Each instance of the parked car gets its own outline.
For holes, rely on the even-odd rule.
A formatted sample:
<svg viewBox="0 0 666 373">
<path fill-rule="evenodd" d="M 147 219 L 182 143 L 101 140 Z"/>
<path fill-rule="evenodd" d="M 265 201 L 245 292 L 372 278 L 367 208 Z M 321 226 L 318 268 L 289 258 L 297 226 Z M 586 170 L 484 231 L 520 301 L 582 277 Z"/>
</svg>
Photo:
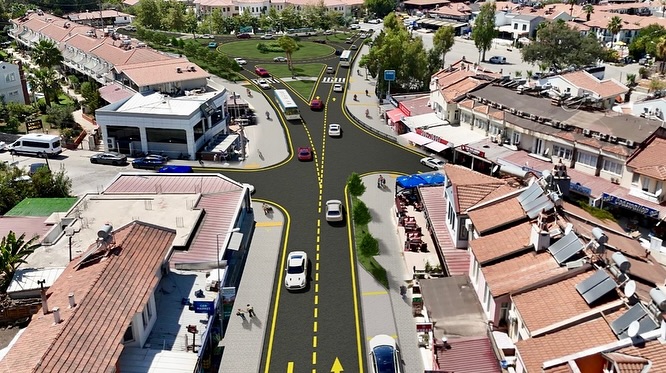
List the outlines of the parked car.
<svg viewBox="0 0 666 373">
<path fill-rule="evenodd" d="M 360 25 L 358 24 L 351 24 L 349 28 L 352 30 L 355 30 L 360 29 Z"/>
<path fill-rule="evenodd" d="M 343 212 L 343 206 L 341 200 L 330 200 L 326 202 L 326 221 L 331 222 L 337 222 L 342 221 L 344 217 Z"/>
<path fill-rule="evenodd" d="M 265 40 L 269 40 L 274 39 L 274 38 L 273 34 L 268 34 L 268 33 L 263 35 L 259 38 Z"/>
<path fill-rule="evenodd" d="M 42 162 L 38 163 L 34 163 L 29 166 L 28 176 L 29 175 L 31 176 L 38 172 L 41 168 L 45 168 L 50 171 L 47 164 Z"/>
<path fill-rule="evenodd" d="M 278 56 L 279 57 L 274 57 L 273 60 L 275 62 L 287 62 L 287 58 L 286 57 Z"/>
<path fill-rule="evenodd" d="M 342 133 L 341 127 L 340 124 L 332 123 L 330 125 L 329 123 L 328 134 L 329 136 L 334 137 L 340 137 Z"/>
<path fill-rule="evenodd" d="M 334 30 L 327 30 L 323 32 L 323 35 L 332 35 L 334 34 Z"/>
<path fill-rule="evenodd" d="M 251 34 L 247 33 L 240 33 L 239 35 L 238 33 L 236 37 L 240 39 L 249 39 L 251 38 Z"/>
<path fill-rule="evenodd" d="M 333 87 L 333 92 L 343 92 L 344 88 L 342 84 L 336 83 Z"/>
<path fill-rule="evenodd" d="M 366 22 L 372 24 L 377 24 L 381 23 L 381 20 L 379 19 L 372 19 Z"/>
<path fill-rule="evenodd" d="M 307 284 L 307 271 L 308 263 L 307 254 L 303 251 L 293 251 L 288 254 L 287 261 L 287 265 L 285 277 L 285 285 L 288 290 L 300 290 L 305 288 Z"/>
<path fill-rule="evenodd" d="M 203 34 L 201 37 L 205 39 L 212 39 L 215 37 L 209 34 Z"/>
<path fill-rule="evenodd" d="M 215 48 L 219 45 L 215 42 L 209 42 L 208 45 L 209 48 Z"/>
<path fill-rule="evenodd" d="M 320 111 L 318 110 L 323 110 L 324 106 L 323 100 L 319 99 L 320 98 L 315 98 L 310 102 L 310 106 L 311 110 L 315 110 Z"/>
<path fill-rule="evenodd" d="M 399 355 L 395 339 L 387 335 L 377 335 L 369 341 L 370 352 L 372 363 L 371 368 L 374 373 L 402 373 L 401 364 L 401 359 Z"/>
<path fill-rule="evenodd" d="M 263 77 L 270 77 L 270 73 L 265 69 L 261 67 L 257 67 L 256 69 L 255 67 L 255 72 L 258 76 Z"/>
<path fill-rule="evenodd" d="M 157 169 L 165 165 L 169 161 L 166 157 L 159 155 L 150 155 L 135 159 L 132 162 L 132 167 L 139 169 Z"/>
<path fill-rule="evenodd" d="M 313 158 L 312 152 L 310 147 L 298 147 L 297 152 L 298 160 L 303 161 L 311 161 Z"/>
<path fill-rule="evenodd" d="M 242 66 L 242 65 L 246 65 L 247 63 L 247 61 L 241 58 L 234 58 L 234 59 L 236 62 L 237 63 Z"/>
<path fill-rule="evenodd" d="M 425 157 L 420 159 L 420 163 L 430 168 L 437 170 L 441 169 L 444 167 L 445 163 L 444 161 L 431 157 Z"/>
<path fill-rule="evenodd" d="M 340 56 L 342 54 L 342 50 L 338 49 L 336 49 L 335 54 L 336 56 Z"/>
<path fill-rule="evenodd" d="M 506 57 L 500 56 L 493 56 L 489 59 L 489 63 L 494 64 L 505 64 L 506 62 Z"/>
<path fill-rule="evenodd" d="M 271 87 L 269 83 L 264 79 L 260 79 L 257 83 L 258 84 L 260 88 L 265 89 L 270 89 Z"/>
<path fill-rule="evenodd" d="M 327 41 L 323 39 L 316 39 L 312 41 L 315 43 L 322 44 L 327 44 Z"/>
<path fill-rule="evenodd" d="M 114 152 L 106 152 L 102 153 L 95 154 L 90 157 L 90 162 L 94 164 L 102 164 L 119 165 L 123 165 L 127 163 L 127 157 L 126 155 Z"/>
</svg>

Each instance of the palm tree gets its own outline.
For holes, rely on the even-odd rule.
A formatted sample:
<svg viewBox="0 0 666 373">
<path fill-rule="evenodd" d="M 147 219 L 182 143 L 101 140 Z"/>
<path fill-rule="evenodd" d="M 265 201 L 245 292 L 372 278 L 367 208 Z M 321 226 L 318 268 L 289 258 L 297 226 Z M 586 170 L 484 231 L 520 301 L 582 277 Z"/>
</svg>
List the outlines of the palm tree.
<svg viewBox="0 0 666 373">
<path fill-rule="evenodd" d="M 618 16 L 613 16 L 609 21 L 609 22 L 607 26 L 608 31 L 611 33 L 612 37 L 611 44 L 611 48 L 612 48 L 615 41 L 615 38 L 618 33 L 622 30 L 622 19 Z"/>
<path fill-rule="evenodd" d="M 63 61 L 63 57 L 60 51 L 55 43 L 50 40 L 42 39 L 38 43 L 35 47 L 32 53 L 34 62 L 41 67 L 48 68 L 53 68 L 59 66 Z"/>
<path fill-rule="evenodd" d="M 664 71 L 664 67 L 666 60 L 666 37 L 663 37 L 658 40 L 656 45 L 655 46 L 655 53 L 656 57 L 660 62 L 659 67 L 659 71 L 662 75 Z"/>
<path fill-rule="evenodd" d="M 5 284 L 9 282 L 20 264 L 26 263 L 25 259 L 35 251 L 40 245 L 36 241 L 40 237 L 36 236 L 26 242 L 25 239 L 25 233 L 21 235 L 18 239 L 13 231 L 10 231 L 0 242 L 0 271 L 4 276 L 4 280 Z"/>
<path fill-rule="evenodd" d="M 594 13 L 594 9 L 593 5 L 589 4 L 586 4 L 582 9 L 583 11 L 586 15 L 586 21 L 590 22 L 591 14 Z"/>
<path fill-rule="evenodd" d="M 577 5 L 578 0 L 567 0 L 566 3 L 566 4 L 570 5 L 570 15 L 572 18 L 573 14 L 574 6 Z"/>
<path fill-rule="evenodd" d="M 28 80 L 33 90 L 41 91 L 44 95 L 45 102 L 47 106 L 51 106 L 51 101 L 54 96 L 57 97 L 57 94 L 60 88 L 59 80 L 55 71 L 51 69 L 42 68 L 35 71 L 33 75 L 28 78 Z"/>
</svg>

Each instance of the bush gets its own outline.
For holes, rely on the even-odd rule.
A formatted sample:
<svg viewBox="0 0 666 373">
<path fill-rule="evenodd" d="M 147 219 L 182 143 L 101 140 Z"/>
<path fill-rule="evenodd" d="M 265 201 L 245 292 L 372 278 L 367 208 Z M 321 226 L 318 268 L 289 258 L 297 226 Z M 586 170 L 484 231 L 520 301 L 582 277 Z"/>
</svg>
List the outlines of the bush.
<svg viewBox="0 0 666 373">
<path fill-rule="evenodd" d="M 357 173 L 352 173 L 347 181 L 347 186 L 350 194 L 354 197 L 358 197 L 362 195 L 365 191 L 366 187 L 360 177 Z"/>
<path fill-rule="evenodd" d="M 262 53 L 270 53 L 268 52 L 283 53 L 284 51 L 283 49 L 278 43 L 274 42 L 269 43 L 261 42 L 257 44 L 257 49 Z"/>
<path fill-rule="evenodd" d="M 595 217 L 601 220 L 608 220 L 616 222 L 616 219 L 611 212 L 603 209 L 592 206 L 587 203 L 583 201 L 579 201 L 578 203 L 581 208 Z"/>
<path fill-rule="evenodd" d="M 374 256 L 379 254 L 379 244 L 377 240 L 368 232 L 364 232 L 362 235 L 361 240 L 359 244 L 359 250 L 360 254 L 367 257 Z"/>
<path fill-rule="evenodd" d="M 353 219 L 355 224 L 363 226 L 368 224 L 372 218 L 369 210 L 366 204 L 362 200 L 358 200 L 354 202 L 353 211 Z"/>
</svg>

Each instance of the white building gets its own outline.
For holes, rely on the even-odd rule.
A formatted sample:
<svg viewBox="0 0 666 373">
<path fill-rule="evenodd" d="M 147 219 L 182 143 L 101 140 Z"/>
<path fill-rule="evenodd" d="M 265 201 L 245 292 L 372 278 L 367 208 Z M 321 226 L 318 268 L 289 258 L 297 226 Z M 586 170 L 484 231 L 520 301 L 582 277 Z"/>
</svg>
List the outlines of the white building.
<svg viewBox="0 0 666 373">
<path fill-rule="evenodd" d="M 266 13 L 271 9 L 275 9 L 279 12 L 292 5 L 297 10 L 302 10 L 309 6 L 318 6 L 321 2 L 314 0 L 279 0 L 275 1 L 267 0 L 194 0 L 194 3 L 197 16 L 203 16 L 211 13 L 213 9 L 219 8 L 224 16 L 231 16 L 241 14 L 247 9 L 252 16 L 259 16 Z M 324 0 L 323 5 L 332 11 L 336 11 L 346 16 L 351 15 L 356 9 L 360 9 L 363 5 L 363 1 L 359 0 Z"/>
<path fill-rule="evenodd" d="M 29 103 L 28 97 L 26 97 L 22 83 L 21 83 L 19 66 L 17 65 L 6 62 L 0 62 L 0 95 L 4 102 L 15 102 L 25 104 Z"/>
</svg>

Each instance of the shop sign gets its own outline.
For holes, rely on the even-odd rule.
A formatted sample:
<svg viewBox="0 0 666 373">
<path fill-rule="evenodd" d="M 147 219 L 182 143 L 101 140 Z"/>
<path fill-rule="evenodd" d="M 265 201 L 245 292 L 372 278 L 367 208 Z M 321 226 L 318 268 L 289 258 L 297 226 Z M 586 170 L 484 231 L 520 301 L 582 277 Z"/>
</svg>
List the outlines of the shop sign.
<svg viewBox="0 0 666 373">
<path fill-rule="evenodd" d="M 592 192 L 590 188 L 584 186 L 577 182 L 575 183 L 572 181 L 570 181 L 570 191 L 572 191 L 585 195 L 590 196 Z"/>
<path fill-rule="evenodd" d="M 431 323 L 421 323 L 417 322 L 416 325 L 416 331 L 422 333 L 427 333 L 433 330 L 433 324 Z"/>
<path fill-rule="evenodd" d="M 223 303 L 223 311 L 224 317 L 230 317 L 233 309 L 233 305 L 235 301 L 236 293 L 236 287 L 222 287 L 221 292 Z"/>
<path fill-rule="evenodd" d="M 398 107 L 407 117 L 411 116 L 411 110 L 409 110 L 401 101 L 398 106 Z"/>
<path fill-rule="evenodd" d="M 417 128 L 415 132 L 420 135 L 429 139 L 446 145 L 450 143 L 448 141 L 437 136 L 429 133 L 419 128 Z"/>
<path fill-rule="evenodd" d="M 193 306 L 195 314 L 196 313 L 206 313 L 210 315 L 214 314 L 214 302 L 212 301 L 193 301 Z"/>
<path fill-rule="evenodd" d="M 461 150 L 468 153 L 478 157 L 485 158 L 485 152 L 479 150 L 468 146 L 466 145 L 461 145 Z"/>
<path fill-rule="evenodd" d="M 602 201 L 609 203 L 615 206 L 624 208 L 631 211 L 641 214 L 648 217 L 655 218 L 655 219 L 659 217 L 659 211 L 639 204 L 634 202 L 623 199 L 603 192 L 602 197 Z"/>
<path fill-rule="evenodd" d="M 26 125 L 27 131 L 30 131 L 42 129 L 43 127 L 42 119 L 40 118 L 38 119 L 34 119 L 26 121 Z"/>
</svg>

